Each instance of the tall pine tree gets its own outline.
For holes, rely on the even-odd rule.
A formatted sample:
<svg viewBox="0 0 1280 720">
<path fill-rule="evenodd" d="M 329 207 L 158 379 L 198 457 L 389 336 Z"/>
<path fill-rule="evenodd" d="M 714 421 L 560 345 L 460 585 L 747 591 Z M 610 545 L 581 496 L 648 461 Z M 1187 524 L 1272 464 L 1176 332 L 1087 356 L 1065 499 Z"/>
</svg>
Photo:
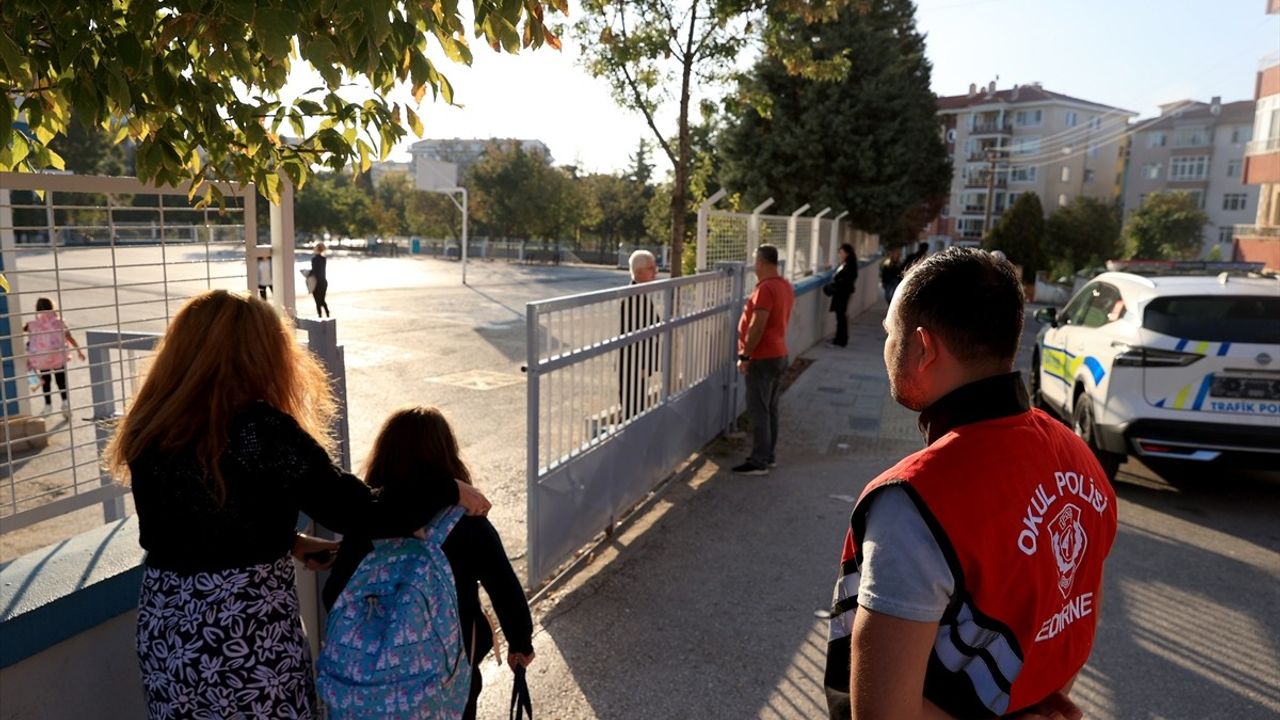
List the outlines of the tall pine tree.
<svg viewBox="0 0 1280 720">
<path fill-rule="evenodd" d="M 720 142 L 725 161 L 724 180 L 729 189 L 742 192 L 747 206 L 772 196 L 780 209 L 790 210 L 807 203 L 849 211 L 849 221 L 859 228 L 878 233 L 888 245 L 912 241 L 920 229 L 937 215 L 948 193 L 952 170 L 939 130 L 923 36 L 916 30 L 912 0 L 871 0 L 845 5 L 831 21 L 776 18 L 771 33 L 809 41 L 815 61 L 847 60 L 849 71 L 835 76 L 793 72 L 786 61 L 768 53 L 741 82 L 739 96 L 731 109 L 734 119 Z"/>
</svg>

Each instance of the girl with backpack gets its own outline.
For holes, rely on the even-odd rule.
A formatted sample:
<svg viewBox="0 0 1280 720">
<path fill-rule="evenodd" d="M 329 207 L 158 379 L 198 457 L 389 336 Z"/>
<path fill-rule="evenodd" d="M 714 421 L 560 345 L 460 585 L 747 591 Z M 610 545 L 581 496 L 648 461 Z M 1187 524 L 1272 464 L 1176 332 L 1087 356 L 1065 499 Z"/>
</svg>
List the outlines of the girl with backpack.
<svg viewBox="0 0 1280 720">
<path fill-rule="evenodd" d="M 314 568 L 336 544 L 295 533 L 300 511 L 335 531 L 380 537 L 412 532 L 445 507 L 459 505 L 482 514 L 490 503 L 474 488 L 445 476 L 375 498 L 367 486 L 332 462 L 335 401 L 325 369 L 296 341 L 293 326 L 258 296 L 212 290 L 190 299 L 172 319 L 141 387 L 115 431 L 104 457 L 116 477 L 130 482 L 138 519 L 140 545 L 147 551 L 138 605 L 136 643 L 149 718 L 318 718 L 310 646 L 302 627 L 293 556 Z"/>
<path fill-rule="evenodd" d="M 474 719 L 482 681 L 478 662 L 494 647 L 494 633 L 480 606 L 478 588 L 482 585 L 490 599 L 510 647 L 506 660 L 513 669 L 527 667 L 534 658 L 531 615 L 522 587 L 512 567 L 495 528 L 483 517 L 462 517 L 443 540 L 442 547 L 454 580 L 461 638 L 470 667 L 470 691 L 461 718 Z M 365 482 L 378 493 L 389 493 L 427 485 L 449 483 L 449 477 L 470 485 L 470 470 L 460 456 L 457 440 L 446 418 L 435 408 L 417 406 L 398 409 L 386 420 L 375 441 L 365 468 Z M 368 538 L 349 534 L 343 540 L 321 595 L 326 608 L 332 610 L 348 584 L 358 585 L 368 567 L 360 564 L 375 548 Z M 434 527 L 420 529 L 416 536 L 430 540 Z"/>
<path fill-rule="evenodd" d="M 37 318 L 24 325 L 23 331 L 28 333 L 27 349 L 28 353 L 27 366 L 38 373 L 44 396 L 44 415 L 52 412 L 51 381 L 56 380 L 62 400 L 62 413 L 67 420 L 71 417 L 66 370 L 68 347 L 75 348 L 80 360 L 85 360 L 84 353 L 57 312 L 53 303 L 49 298 L 39 297 L 36 303 Z"/>
</svg>

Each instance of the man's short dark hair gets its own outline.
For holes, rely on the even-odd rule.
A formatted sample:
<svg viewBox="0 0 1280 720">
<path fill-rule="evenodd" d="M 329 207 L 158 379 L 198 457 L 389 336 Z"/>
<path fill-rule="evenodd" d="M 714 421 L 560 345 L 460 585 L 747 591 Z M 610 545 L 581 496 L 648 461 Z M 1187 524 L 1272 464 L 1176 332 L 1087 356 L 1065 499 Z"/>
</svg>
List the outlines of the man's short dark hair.
<svg viewBox="0 0 1280 720">
<path fill-rule="evenodd" d="M 986 251 L 970 248 L 951 247 L 918 262 L 909 270 L 897 291 L 901 317 L 905 330 L 923 327 L 938 335 L 951 353 L 963 361 L 1009 362 L 1013 360 L 1019 347 L 1024 323 L 1024 294 L 1016 270 L 1010 262 L 996 258 Z"/>
<path fill-rule="evenodd" d="M 771 265 L 778 265 L 779 259 L 779 252 L 777 247 L 769 244 L 760 244 L 756 251 L 756 256 L 761 260 Z"/>
</svg>

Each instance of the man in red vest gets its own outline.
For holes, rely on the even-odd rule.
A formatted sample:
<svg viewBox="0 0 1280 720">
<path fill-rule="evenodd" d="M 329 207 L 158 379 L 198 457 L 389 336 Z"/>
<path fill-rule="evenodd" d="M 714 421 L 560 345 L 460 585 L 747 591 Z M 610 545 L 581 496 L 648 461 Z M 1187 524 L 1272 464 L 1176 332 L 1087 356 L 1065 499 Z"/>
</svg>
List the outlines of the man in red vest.
<svg viewBox="0 0 1280 720">
<path fill-rule="evenodd" d="M 920 414 L 919 425 L 928 445 L 870 482 L 855 505 L 846 537 L 832 611 L 825 682 L 831 718 L 1022 717 L 1079 718 L 1080 712 L 1066 697 L 1092 649 L 1101 601 L 1103 564 L 1117 532 L 1116 497 L 1094 455 L 1068 428 L 1030 405 L 1020 375 L 1012 370 L 1024 318 L 1022 287 L 1012 265 L 981 250 L 952 248 L 921 261 L 908 272 L 893 299 L 886 320 L 885 360 L 893 399 Z"/>
</svg>

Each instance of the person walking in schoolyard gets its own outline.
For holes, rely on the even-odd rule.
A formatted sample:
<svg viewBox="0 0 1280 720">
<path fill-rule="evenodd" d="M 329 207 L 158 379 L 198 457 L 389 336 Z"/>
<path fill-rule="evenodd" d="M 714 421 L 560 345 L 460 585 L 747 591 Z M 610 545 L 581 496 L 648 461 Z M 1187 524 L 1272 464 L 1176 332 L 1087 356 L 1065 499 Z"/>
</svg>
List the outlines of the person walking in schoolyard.
<svg viewBox="0 0 1280 720">
<path fill-rule="evenodd" d="M 756 287 L 747 301 L 738 326 L 738 371 L 746 377 L 747 408 L 753 431 L 753 446 L 750 458 L 733 469 L 734 473 L 745 475 L 765 475 L 776 462 L 775 454 L 779 427 L 779 407 L 782 379 L 788 364 L 786 333 L 794 301 L 794 290 L 790 282 L 779 275 L 778 248 L 764 243 L 755 252 Z"/>
<path fill-rule="evenodd" d="M 835 313 L 837 326 L 833 346 L 842 348 L 848 345 L 848 323 L 847 310 L 850 299 L 855 290 L 858 272 L 857 262 L 852 245 L 847 243 L 839 246 L 838 253 L 840 262 L 830 282 L 823 287 L 824 293 L 831 296 L 830 311 Z"/>
<path fill-rule="evenodd" d="M 68 421 L 71 417 L 66 367 L 68 359 L 68 348 L 74 348 L 80 360 L 85 360 L 85 354 L 58 313 L 51 298 L 39 297 L 36 303 L 37 316 L 22 328 L 28 334 L 27 347 L 27 367 L 38 374 L 44 398 L 43 414 L 47 415 L 53 411 L 51 382 L 56 381 L 62 400 L 62 413 Z"/>
<path fill-rule="evenodd" d="M 825 684 L 830 718 L 1021 717 L 1080 718 L 1068 695 L 1093 646 L 1101 604 L 1103 565 L 1117 534 L 1116 496 L 1095 456 L 1070 429 L 1029 404 L 1027 391 L 1013 365 L 1023 329 L 1023 293 L 1014 266 L 980 250 L 952 247 L 909 268 L 887 312 L 884 357 L 893 399 L 920 414 L 919 425 L 927 445 L 868 483 L 855 505 L 846 534 L 831 614 Z"/>
<path fill-rule="evenodd" d="M 314 280 L 315 285 L 312 293 L 316 308 L 318 317 L 329 317 L 330 313 L 326 298 L 328 285 L 327 278 L 327 259 L 325 255 L 326 247 L 323 243 L 316 243 L 311 260 L 310 275 Z"/>
</svg>

